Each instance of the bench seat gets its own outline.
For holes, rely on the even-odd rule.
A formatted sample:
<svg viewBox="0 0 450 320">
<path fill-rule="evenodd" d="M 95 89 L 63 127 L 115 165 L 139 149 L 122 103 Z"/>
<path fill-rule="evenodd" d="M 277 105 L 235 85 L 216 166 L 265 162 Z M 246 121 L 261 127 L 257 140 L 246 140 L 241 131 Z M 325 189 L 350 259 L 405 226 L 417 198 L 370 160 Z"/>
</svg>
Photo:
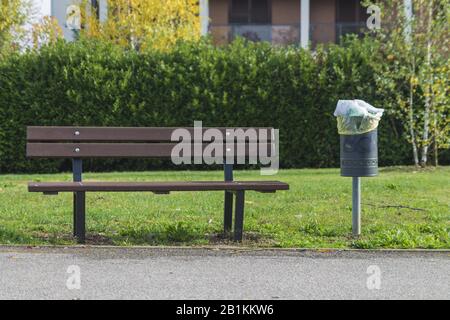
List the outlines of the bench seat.
<svg viewBox="0 0 450 320">
<path fill-rule="evenodd" d="M 39 192 L 55 194 L 59 192 L 143 192 L 168 193 L 172 191 L 233 191 L 244 190 L 264 192 L 275 192 L 278 190 L 289 190 L 289 185 L 285 183 L 277 181 L 187 181 L 185 182 L 30 182 L 28 185 L 28 192 Z"/>
</svg>

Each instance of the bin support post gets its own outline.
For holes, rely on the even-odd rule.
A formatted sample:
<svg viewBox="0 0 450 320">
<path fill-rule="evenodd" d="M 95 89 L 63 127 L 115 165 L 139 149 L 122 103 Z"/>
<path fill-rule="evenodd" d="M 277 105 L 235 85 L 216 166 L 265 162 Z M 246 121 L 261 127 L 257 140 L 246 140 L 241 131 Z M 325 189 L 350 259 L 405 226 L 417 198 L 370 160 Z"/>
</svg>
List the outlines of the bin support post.
<svg viewBox="0 0 450 320">
<path fill-rule="evenodd" d="M 353 235 L 358 237 L 361 233 L 361 178 L 359 177 L 353 177 L 352 180 L 352 227 Z"/>
</svg>

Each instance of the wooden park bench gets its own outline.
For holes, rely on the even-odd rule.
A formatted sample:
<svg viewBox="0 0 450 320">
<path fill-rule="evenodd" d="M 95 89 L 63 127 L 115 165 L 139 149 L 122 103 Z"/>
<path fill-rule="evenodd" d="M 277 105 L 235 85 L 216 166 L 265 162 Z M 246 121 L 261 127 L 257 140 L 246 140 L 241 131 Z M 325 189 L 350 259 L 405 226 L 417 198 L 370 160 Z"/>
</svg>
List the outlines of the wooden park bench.
<svg viewBox="0 0 450 320">
<path fill-rule="evenodd" d="M 38 158 L 72 158 L 73 182 L 30 182 L 27 189 L 31 192 L 41 192 L 45 195 L 56 195 L 60 192 L 73 192 L 74 235 L 81 244 L 85 242 L 85 215 L 86 211 L 85 198 L 86 192 L 151 192 L 155 194 L 168 194 L 172 191 L 225 191 L 224 204 L 224 230 L 226 234 L 231 231 L 233 210 L 233 195 L 235 200 L 234 241 L 242 241 L 244 210 L 244 203 L 245 191 L 254 191 L 266 193 L 272 193 L 278 190 L 289 190 L 288 184 L 276 181 L 233 181 L 233 164 L 224 164 L 225 181 L 193 181 L 159 182 L 82 182 L 82 160 L 86 158 L 170 158 L 173 148 L 177 143 L 170 140 L 174 128 L 146 128 L 142 127 L 134 128 L 102 127 L 27 127 L 27 157 Z M 221 128 L 225 135 L 229 129 Z M 185 128 L 193 133 L 194 128 Z"/>
</svg>

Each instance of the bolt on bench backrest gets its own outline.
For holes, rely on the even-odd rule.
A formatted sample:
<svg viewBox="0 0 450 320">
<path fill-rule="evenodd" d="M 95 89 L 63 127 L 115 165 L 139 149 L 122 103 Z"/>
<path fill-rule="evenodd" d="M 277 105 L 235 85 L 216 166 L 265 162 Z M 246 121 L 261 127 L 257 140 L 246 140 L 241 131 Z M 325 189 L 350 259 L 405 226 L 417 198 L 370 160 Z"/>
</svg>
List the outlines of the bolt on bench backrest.
<svg viewBox="0 0 450 320">
<path fill-rule="evenodd" d="M 171 157 L 173 148 L 180 143 L 170 140 L 175 129 L 186 129 L 191 135 L 193 143 L 194 141 L 194 128 L 167 128 L 145 127 L 27 127 L 27 156 L 33 158 L 138 158 Z M 245 150 L 245 156 L 257 156 L 259 148 L 265 148 L 268 157 L 275 153 L 274 140 L 273 128 L 255 128 L 257 133 L 265 130 L 266 136 L 261 140 L 259 134 L 255 137 L 247 137 L 245 141 L 235 141 L 234 151 L 226 146 L 227 134 L 233 134 L 235 129 L 241 129 L 245 131 L 250 128 L 216 128 L 222 133 L 224 150 L 223 151 L 224 156 L 231 152 L 235 155 L 240 147 L 245 147 L 239 150 Z M 202 141 L 197 141 L 203 150 L 212 142 L 205 141 L 202 134 Z M 258 143 L 257 151 L 254 147 L 249 147 L 249 141 Z M 194 154 L 194 147 L 192 142 L 191 154 Z M 202 128 L 203 133 L 210 128 Z"/>
</svg>

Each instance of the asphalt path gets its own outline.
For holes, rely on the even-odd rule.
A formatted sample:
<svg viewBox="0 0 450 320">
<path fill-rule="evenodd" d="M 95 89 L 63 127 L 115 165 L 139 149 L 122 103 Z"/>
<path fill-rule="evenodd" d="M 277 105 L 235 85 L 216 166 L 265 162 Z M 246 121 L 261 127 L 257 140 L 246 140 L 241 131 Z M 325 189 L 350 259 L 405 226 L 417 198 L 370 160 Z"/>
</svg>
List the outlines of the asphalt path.
<svg viewBox="0 0 450 320">
<path fill-rule="evenodd" d="M 338 251 L 328 250 L 316 251 L 294 250 L 257 250 L 234 248 L 170 248 L 54 247 L 0 247 L 0 299 L 295 299 L 450 299 L 450 251 Z"/>
</svg>

